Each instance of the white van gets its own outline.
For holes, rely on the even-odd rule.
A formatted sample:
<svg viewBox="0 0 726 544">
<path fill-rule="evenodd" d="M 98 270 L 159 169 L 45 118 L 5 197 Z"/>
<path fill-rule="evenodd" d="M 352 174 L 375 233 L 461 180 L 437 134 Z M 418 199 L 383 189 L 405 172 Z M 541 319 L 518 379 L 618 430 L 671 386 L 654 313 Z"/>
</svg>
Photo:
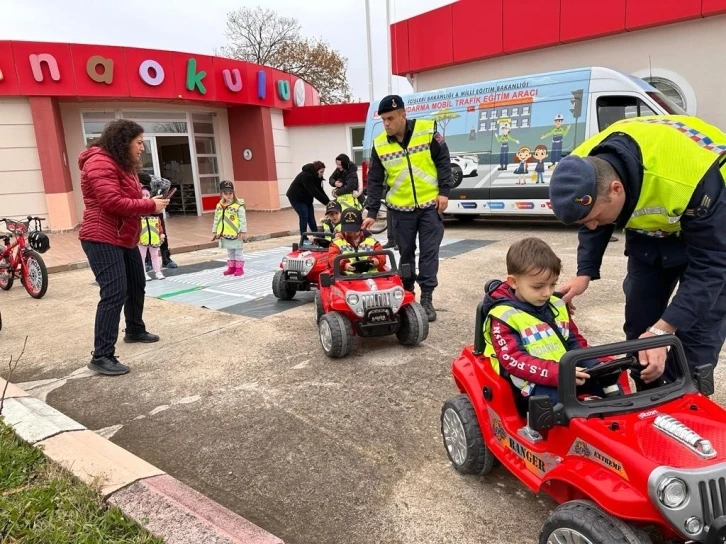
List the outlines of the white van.
<svg viewBox="0 0 726 544">
<path fill-rule="evenodd" d="M 549 179 L 559 160 L 585 140 L 619 120 L 638 116 L 686 113 L 653 87 L 641 79 L 612 69 L 593 67 L 498 80 L 411 94 L 403 97 L 408 118 L 425 117 L 435 119 L 450 151 L 454 184 L 446 212 L 464 221 L 471 220 L 480 215 L 499 216 L 553 215 L 549 199 Z M 373 140 L 383 129 L 377 110 L 378 102 L 373 102 L 368 113 L 364 138 L 364 156 L 368 161 Z"/>
</svg>

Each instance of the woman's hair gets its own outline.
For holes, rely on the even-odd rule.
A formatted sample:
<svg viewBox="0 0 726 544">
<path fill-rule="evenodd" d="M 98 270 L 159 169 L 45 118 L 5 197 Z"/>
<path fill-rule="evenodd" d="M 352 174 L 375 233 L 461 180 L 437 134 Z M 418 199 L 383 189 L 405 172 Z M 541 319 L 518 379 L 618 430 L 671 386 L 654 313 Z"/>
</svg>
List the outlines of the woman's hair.
<svg viewBox="0 0 726 544">
<path fill-rule="evenodd" d="M 313 168 L 317 171 L 325 168 L 325 164 L 320 161 L 315 161 L 311 164 L 313 164 Z"/>
<path fill-rule="evenodd" d="M 341 164 L 345 170 L 348 170 L 350 166 L 350 158 L 345 154 L 342 153 L 337 156 L 335 160 L 341 162 Z"/>
<path fill-rule="evenodd" d="M 110 122 L 106 125 L 100 138 L 94 145 L 99 147 L 108 153 L 122 169 L 131 172 L 135 172 L 138 167 L 136 160 L 132 159 L 129 149 L 132 141 L 144 132 L 143 127 L 135 122 L 124 119 L 118 119 Z"/>
</svg>

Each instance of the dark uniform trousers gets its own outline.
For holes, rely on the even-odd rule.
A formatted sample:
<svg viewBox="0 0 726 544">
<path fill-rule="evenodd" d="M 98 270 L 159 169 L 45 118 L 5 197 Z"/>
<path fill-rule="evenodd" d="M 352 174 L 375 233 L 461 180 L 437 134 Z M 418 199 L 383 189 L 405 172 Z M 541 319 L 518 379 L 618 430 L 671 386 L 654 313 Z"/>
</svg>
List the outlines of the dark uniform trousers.
<svg viewBox="0 0 726 544">
<path fill-rule="evenodd" d="M 144 267 L 138 247 L 124 248 L 104 243 L 82 241 L 82 247 L 87 256 L 91 268 L 100 287 L 100 300 L 97 307 L 94 335 L 94 355 L 97 357 L 114 355 L 119 330 L 120 314 L 123 306 L 126 323 L 126 333 L 131 335 L 143 333 L 146 329 L 142 317 L 144 305 L 145 287 Z"/>
<path fill-rule="evenodd" d="M 443 238 L 444 230 L 443 219 L 434 206 L 426 208 L 418 208 L 413 211 L 402 211 L 389 209 L 395 240 L 400 254 L 400 265 L 409 264 L 413 273 L 413 279 L 404 284 L 405 289 L 413 291 L 416 280 L 423 292 L 431 292 L 438 286 L 437 277 L 439 265 L 439 249 Z M 416 274 L 415 252 L 417 248 L 416 241 L 418 235 L 420 249 L 418 270 Z"/>
<path fill-rule="evenodd" d="M 682 277 L 687 267 L 686 245 L 679 239 L 674 237 L 665 241 L 661 239 L 643 240 L 642 236 L 627 236 L 626 246 L 628 257 L 627 274 L 623 283 L 623 288 L 626 298 L 624 331 L 628 340 L 637 338 L 662 317 L 677 284 Z M 723 287 L 712 308 L 687 330 L 680 330 L 675 334 L 682 342 L 691 373 L 699 366 L 705 364 L 717 365 L 720 351 L 726 338 L 726 286 Z M 669 356 L 663 377 L 668 381 L 673 381 L 677 376 L 674 363 Z M 630 373 L 638 382 L 639 372 Z"/>
</svg>

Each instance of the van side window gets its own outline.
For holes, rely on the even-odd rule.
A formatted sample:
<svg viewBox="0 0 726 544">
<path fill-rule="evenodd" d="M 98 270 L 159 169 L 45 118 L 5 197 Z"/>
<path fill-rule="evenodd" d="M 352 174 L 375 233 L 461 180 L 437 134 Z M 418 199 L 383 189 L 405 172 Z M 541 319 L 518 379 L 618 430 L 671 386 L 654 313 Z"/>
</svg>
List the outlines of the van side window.
<svg viewBox="0 0 726 544">
<path fill-rule="evenodd" d="M 623 119 L 644 116 L 657 115 L 652 109 L 639 98 L 632 96 L 604 96 L 597 99 L 597 110 L 599 131 L 602 131 L 612 124 Z"/>
</svg>

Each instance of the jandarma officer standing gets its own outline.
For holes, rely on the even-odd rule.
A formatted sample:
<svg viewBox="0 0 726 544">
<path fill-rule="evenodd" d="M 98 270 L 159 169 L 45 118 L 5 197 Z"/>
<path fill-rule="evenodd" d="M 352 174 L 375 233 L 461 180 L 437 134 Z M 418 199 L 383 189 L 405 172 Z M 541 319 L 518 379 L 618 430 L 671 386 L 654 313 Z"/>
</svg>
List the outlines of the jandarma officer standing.
<svg viewBox="0 0 726 544">
<path fill-rule="evenodd" d="M 415 271 L 416 238 L 418 234 L 420 251 L 418 273 L 415 277 L 404 285 L 407 290 L 414 292 L 415 280 L 421 288 L 421 303 L 430 321 L 436 320 L 436 313 L 433 306 L 432 295 L 438 284 L 439 250 L 444 231 L 442 215 L 448 204 L 448 197 L 452 182 L 449 150 L 437 130 L 435 121 L 426 119 L 407 120 L 403 100 L 398 95 L 388 95 L 379 102 L 378 111 L 385 130 L 374 139 L 368 175 L 366 208 L 367 214 L 362 227 L 367 230 L 373 223 L 379 210 L 385 182 L 388 186 L 386 203 L 392 218 L 395 240 L 401 254 L 401 264 L 410 264 Z"/>
<path fill-rule="evenodd" d="M 724 177 L 726 170 L 726 133 L 692 116 L 659 116 L 622 120 L 583 143 L 559 163 L 550 181 L 550 195 L 553 211 L 564 224 L 580 223 L 577 277 L 562 288 L 568 301 L 586 290 L 591 280 L 599 278 L 603 255 L 615 226 L 626 229 L 627 274 L 623 286 L 626 298 L 624 330 L 628 339 L 674 333 L 681 339 L 691 370 L 702 364 L 716 364 L 726 336 L 726 193 Z M 640 352 L 641 372 L 636 382 L 639 390 L 657 384 L 661 375 L 670 382 L 676 375 L 670 357 L 666 363 L 666 349 Z M 679 290 L 669 305 L 669 299 L 678 281 Z"/>
</svg>

